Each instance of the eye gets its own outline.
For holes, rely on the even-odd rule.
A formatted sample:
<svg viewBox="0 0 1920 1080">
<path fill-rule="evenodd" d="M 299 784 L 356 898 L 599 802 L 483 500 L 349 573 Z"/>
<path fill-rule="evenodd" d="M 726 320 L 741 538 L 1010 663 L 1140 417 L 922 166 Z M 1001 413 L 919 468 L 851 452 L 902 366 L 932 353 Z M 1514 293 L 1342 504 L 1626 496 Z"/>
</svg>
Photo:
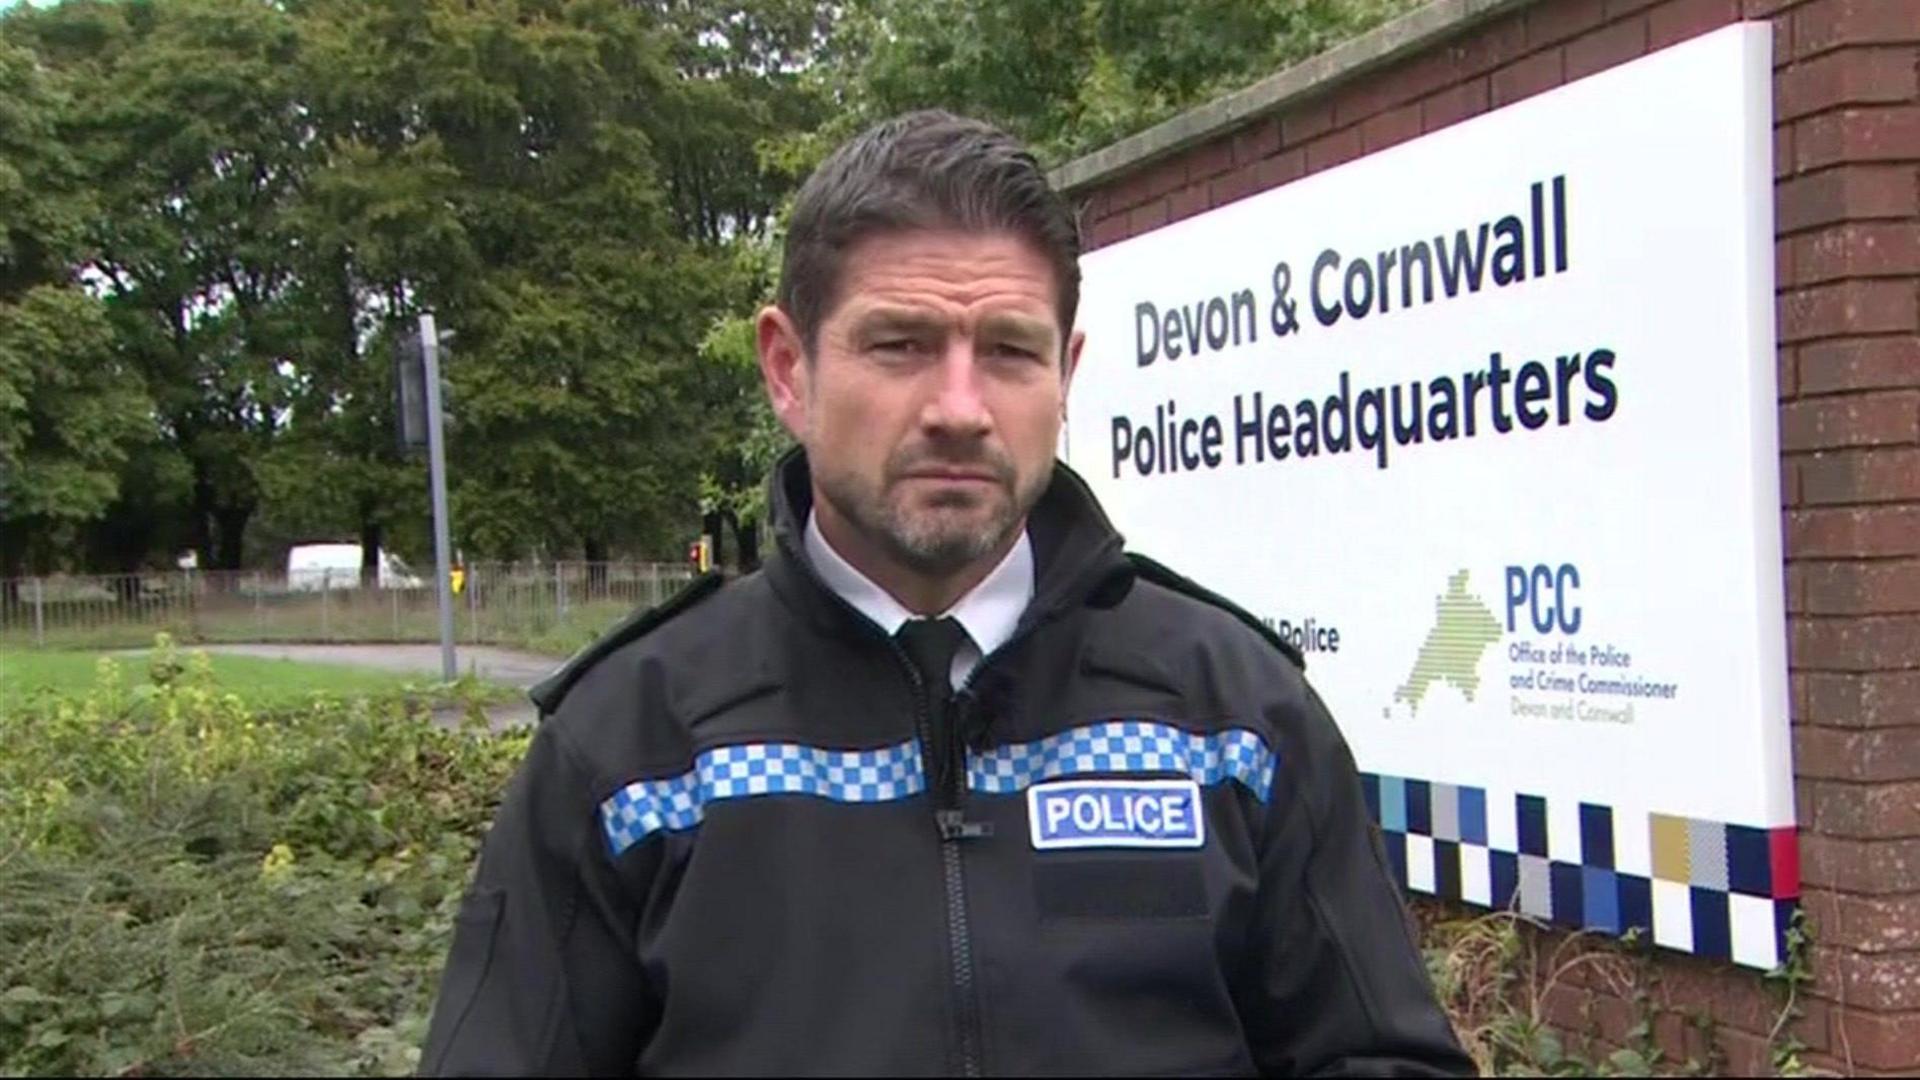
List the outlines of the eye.
<svg viewBox="0 0 1920 1080">
<path fill-rule="evenodd" d="M 1038 361 L 1044 359 L 1038 352 L 1025 346 L 1008 342 L 1001 342 L 990 346 L 990 352 L 994 357 L 1011 360 L 1022 361 Z"/>
</svg>

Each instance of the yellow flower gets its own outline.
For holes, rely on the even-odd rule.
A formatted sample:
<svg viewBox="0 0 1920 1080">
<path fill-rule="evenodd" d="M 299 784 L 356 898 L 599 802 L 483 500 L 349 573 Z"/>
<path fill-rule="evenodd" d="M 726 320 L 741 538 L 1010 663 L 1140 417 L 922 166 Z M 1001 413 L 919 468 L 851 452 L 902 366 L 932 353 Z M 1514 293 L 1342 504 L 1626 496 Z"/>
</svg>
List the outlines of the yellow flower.
<svg viewBox="0 0 1920 1080">
<path fill-rule="evenodd" d="M 296 859 L 291 848 L 286 843 L 276 843 L 261 862 L 261 878 L 270 883 L 278 883 L 290 877 Z"/>
</svg>

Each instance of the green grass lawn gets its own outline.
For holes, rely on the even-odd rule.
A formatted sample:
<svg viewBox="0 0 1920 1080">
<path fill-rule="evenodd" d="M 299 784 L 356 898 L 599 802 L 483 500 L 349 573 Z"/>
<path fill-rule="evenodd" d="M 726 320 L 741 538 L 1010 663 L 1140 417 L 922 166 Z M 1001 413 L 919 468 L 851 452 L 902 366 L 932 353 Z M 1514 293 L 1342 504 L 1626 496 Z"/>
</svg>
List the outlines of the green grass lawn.
<svg viewBox="0 0 1920 1080">
<path fill-rule="evenodd" d="M 430 676 L 377 671 L 362 668 L 267 658 L 214 654 L 211 659 L 215 680 L 220 687 L 261 705 L 301 700 L 315 691 L 336 695 L 355 695 L 398 690 L 406 685 L 431 682 Z M 100 653 L 84 651 L 46 651 L 9 649 L 0 651 L 0 710 L 19 705 L 32 696 L 50 691 L 60 695 L 80 694 L 95 684 Z M 121 669 L 123 684 L 132 689 L 148 684 L 148 653 L 124 653 L 113 655 Z M 182 647 L 178 660 L 184 664 L 192 650 Z"/>
</svg>

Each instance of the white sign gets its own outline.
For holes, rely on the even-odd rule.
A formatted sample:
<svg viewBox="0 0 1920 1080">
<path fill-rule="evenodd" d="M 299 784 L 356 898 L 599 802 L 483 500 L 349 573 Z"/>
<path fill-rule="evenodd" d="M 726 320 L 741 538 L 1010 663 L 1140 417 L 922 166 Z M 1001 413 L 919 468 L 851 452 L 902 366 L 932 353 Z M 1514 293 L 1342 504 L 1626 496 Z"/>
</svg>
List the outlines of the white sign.
<svg viewBox="0 0 1920 1080">
<path fill-rule="evenodd" d="M 1087 255 L 1080 322 L 1090 342 L 1073 390 L 1066 457 L 1091 483 L 1132 546 L 1253 610 L 1305 652 L 1309 674 L 1355 750 L 1396 870 L 1411 887 L 1616 932 L 1638 927 L 1662 944 L 1766 967 L 1774 964 L 1799 885 L 1792 826 L 1775 378 L 1769 28 L 1733 26 L 1426 137 Z"/>
</svg>

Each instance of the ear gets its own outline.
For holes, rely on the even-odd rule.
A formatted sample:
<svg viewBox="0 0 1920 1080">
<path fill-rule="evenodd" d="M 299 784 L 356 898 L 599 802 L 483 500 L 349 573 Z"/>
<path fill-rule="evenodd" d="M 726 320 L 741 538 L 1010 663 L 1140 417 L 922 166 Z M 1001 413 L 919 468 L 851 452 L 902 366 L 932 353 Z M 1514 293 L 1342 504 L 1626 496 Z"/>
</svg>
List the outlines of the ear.
<svg viewBox="0 0 1920 1080">
<path fill-rule="evenodd" d="M 1061 398 L 1063 419 L 1066 414 L 1067 403 L 1072 380 L 1078 368 L 1085 342 L 1085 334 L 1083 330 L 1076 329 L 1070 335 L 1062 359 L 1062 379 Z"/>
<path fill-rule="evenodd" d="M 809 368 L 801 335 L 789 316 L 777 306 L 769 305 L 761 310 L 756 318 L 757 346 L 759 364 L 772 410 L 797 441 L 805 442 L 808 428 L 807 412 Z"/>
</svg>

